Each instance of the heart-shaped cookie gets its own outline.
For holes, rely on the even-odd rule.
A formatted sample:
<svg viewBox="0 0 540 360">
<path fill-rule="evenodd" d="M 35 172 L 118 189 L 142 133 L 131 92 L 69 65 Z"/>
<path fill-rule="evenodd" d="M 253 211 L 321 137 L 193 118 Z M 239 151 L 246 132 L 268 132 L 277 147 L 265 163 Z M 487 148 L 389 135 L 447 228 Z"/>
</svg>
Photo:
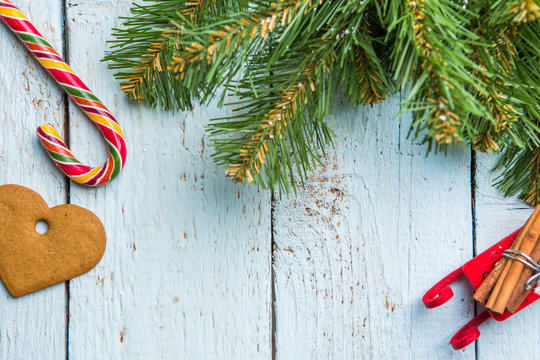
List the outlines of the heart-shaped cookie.
<svg viewBox="0 0 540 360">
<path fill-rule="evenodd" d="M 0 277 L 8 290 L 15 298 L 67 280 L 85 273 L 94 267 L 101 259 L 105 250 L 106 238 L 104 227 L 98 217 L 88 210 L 75 205 L 60 205 L 50 209 L 41 196 L 32 190 L 18 185 L 2 185 L 0 189 Z M 42 220 L 48 222 L 48 230 L 43 234 L 37 233 L 36 224 Z"/>
</svg>

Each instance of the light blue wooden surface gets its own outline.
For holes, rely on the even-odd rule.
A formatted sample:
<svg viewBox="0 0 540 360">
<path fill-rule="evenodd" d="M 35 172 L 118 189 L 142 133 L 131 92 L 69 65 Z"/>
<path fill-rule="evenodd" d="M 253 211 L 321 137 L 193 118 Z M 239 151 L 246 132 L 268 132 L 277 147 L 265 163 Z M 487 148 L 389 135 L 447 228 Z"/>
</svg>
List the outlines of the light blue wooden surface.
<svg viewBox="0 0 540 360">
<path fill-rule="evenodd" d="M 52 205 L 70 202 L 93 210 L 107 226 L 108 246 L 102 262 L 87 275 L 20 299 L 13 299 L 0 287 L 0 359 L 482 359 L 539 358 L 540 311 L 534 306 L 504 323 L 484 323 L 479 343 L 457 353 L 448 345 L 449 338 L 475 314 L 471 288 L 463 281 L 456 283 L 454 300 L 439 309 L 426 310 L 420 301 L 424 292 L 442 277 L 525 222 L 532 209 L 517 200 L 507 199 L 491 187 L 491 157 L 461 148 L 425 159 L 425 147 L 406 136 L 410 118 L 393 119 L 399 108 L 399 95 L 373 107 L 353 107 L 335 99 L 335 146 L 326 159 L 326 167 L 314 171 L 300 196 L 280 199 L 254 187 L 232 184 L 212 162 L 204 133 L 205 123 L 223 112 L 214 106 L 200 107 L 186 113 L 169 113 L 128 102 L 102 60 L 112 28 L 120 25 L 117 17 L 129 13 L 129 0 L 52 0 L 45 2 L 14 0 L 51 42 L 66 53 L 73 68 L 117 116 L 126 134 L 129 150 L 127 166 L 121 176 L 105 188 L 89 189 L 67 183 L 40 148 L 34 130 L 45 121 L 69 129 L 71 148 L 82 160 L 97 164 L 106 157 L 102 139 L 86 118 L 70 103 L 66 108 L 65 97 L 4 26 L 0 31 L 0 71 L 1 125 L 0 182 L 26 185 L 38 191 Z"/>
</svg>

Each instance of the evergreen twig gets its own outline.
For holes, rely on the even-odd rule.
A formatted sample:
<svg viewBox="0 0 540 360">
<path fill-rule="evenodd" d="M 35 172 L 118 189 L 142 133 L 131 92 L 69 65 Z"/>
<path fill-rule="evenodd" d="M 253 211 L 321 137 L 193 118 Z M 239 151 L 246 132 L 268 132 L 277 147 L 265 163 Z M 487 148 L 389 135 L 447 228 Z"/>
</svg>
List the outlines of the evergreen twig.
<svg viewBox="0 0 540 360">
<path fill-rule="evenodd" d="M 155 1 L 145 0 L 144 5 L 134 5 L 130 16 L 116 33 L 106 60 L 121 81 L 121 87 L 131 99 L 167 109 L 190 109 L 195 98 L 204 103 L 218 95 L 220 107 L 229 95 L 235 110 L 231 116 L 212 120 L 208 128 L 215 151 L 214 160 L 224 167 L 228 176 L 235 181 L 250 182 L 286 193 L 303 181 L 331 143 L 331 131 L 327 123 L 333 96 L 340 91 L 354 104 L 373 104 L 381 101 L 396 90 L 396 84 L 408 95 L 401 109 L 414 115 L 411 131 L 428 143 L 428 148 L 442 149 L 462 142 L 478 150 L 500 154 L 498 186 L 508 195 L 516 194 L 529 203 L 540 204 L 540 63 L 539 0 L 389 0 L 277 0 L 273 2 L 236 0 L 167 0 Z"/>
</svg>

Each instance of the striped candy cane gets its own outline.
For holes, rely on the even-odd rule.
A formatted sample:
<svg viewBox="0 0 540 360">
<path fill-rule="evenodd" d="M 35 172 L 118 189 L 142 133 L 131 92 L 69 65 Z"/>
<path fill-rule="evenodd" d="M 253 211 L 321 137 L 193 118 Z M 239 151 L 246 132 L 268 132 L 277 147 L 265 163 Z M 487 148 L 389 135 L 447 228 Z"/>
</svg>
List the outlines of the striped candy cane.
<svg viewBox="0 0 540 360">
<path fill-rule="evenodd" d="M 120 173 L 126 161 L 126 147 L 124 135 L 116 120 L 110 112 L 88 88 L 36 29 L 23 13 L 7 0 L 0 0 L 0 18 L 19 38 L 27 48 L 50 74 L 100 130 L 108 143 L 109 153 L 107 162 L 102 167 L 91 167 L 83 164 L 75 158 L 52 125 L 46 124 L 39 127 L 37 132 L 41 142 L 52 159 L 68 177 L 81 184 L 89 186 L 98 186 L 106 184 Z"/>
</svg>

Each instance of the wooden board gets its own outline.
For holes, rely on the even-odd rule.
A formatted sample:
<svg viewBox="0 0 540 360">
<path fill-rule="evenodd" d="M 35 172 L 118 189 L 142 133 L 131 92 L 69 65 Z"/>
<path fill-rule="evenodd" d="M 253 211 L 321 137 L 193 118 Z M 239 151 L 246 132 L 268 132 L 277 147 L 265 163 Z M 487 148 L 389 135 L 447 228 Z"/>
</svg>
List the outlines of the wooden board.
<svg viewBox="0 0 540 360">
<path fill-rule="evenodd" d="M 84 0 L 68 5 L 67 12 L 70 59 L 75 69 L 118 118 L 125 132 L 129 149 L 127 165 L 120 177 L 105 187 L 94 190 L 77 186 L 71 186 L 71 201 L 93 210 L 104 221 L 108 236 L 108 247 L 103 261 L 92 273 L 70 282 L 69 333 L 69 353 L 74 359 L 83 354 L 88 358 L 162 359 L 245 358 L 270 357 L 271 305 L 270 196 L 252 187 L 244 187 L 231 183 L 215 165 L 210 157 L 211 151 L 204 137 L 204 127 L 209 119 L 221 115 L 215 106 L 197 107 L 190 113 L 167 113 L 131 103 L 123 95 L 105 64 L 100 62 L 111 34 L 110 28 L 118 26 L 117 16 L 128 12 L 131 1 L 102 1 Z M 86 161 L 97 164 L 106 158 L 103 144 L 90 122 L 70 105 L 71 145 L 76 154 Z"/>
<path fill-rule="evenodd" d="M 2 24 L 0 28 L 0 63 L 0 132 L 2 136 L 0 147 L 0 184 L 14 183 L 29 187 L 40 193 L 50 206 L 65 203 L 67 194 L 63 175 L 57 171 L 54 165 L 47 157 L 38 140 L 36 132 L 37 127 L 46 122 L 51 123 L 62 131 L 65 118 L 63 96 L 61 90 L 32 57 L 15 36 Z M 59 284 L 43 291 L 18 299 L 13 299 L 7 292 L 4 287 L 0 285 L 0 359 L 5 360 L 32 359 L 57 359 L 65 357 L 66 319 L 65 315 L 66 297 L 64 284 Z M 45 2 L 38 2 L 27 0 L 18 0 L 17 4 L 59 51 L 63 50 L 62 13 L 60 0 L 52 0 Z"/>
<path fill-rule="evenodd" d="M 421 297 L 430 286 L 472 256 L 471 196 L 469 182 L 469 152 L 457 149 L 447 156 L 439 155 L 425 159 L 425 147 L 407 139 L 409 118 L 392 121 L 398 110 L 399 99 L 391 99 L 379 106 L 354 108 L 341 104 L 336 115 L 336 152 L 328 157 L 326 168 L 315 173 L 298 199 L 277 201 L 275 213 L 275 247 L 274 251 L 276 282 L 276 346 L 278 359 L 300 358 L 319 359 L 384 358 L 396 359 L 429 358 L 435 351 L 442 358 L 459 358 L 474 359 L 474 346 L 458 353 L 453 351 L 448 342 L 460 323 L 464 323 L 474 313 L 468 287 L 457 288 L 455 299 L 444 307 L 430 311 L 423 308 Z"/>
</svg>

